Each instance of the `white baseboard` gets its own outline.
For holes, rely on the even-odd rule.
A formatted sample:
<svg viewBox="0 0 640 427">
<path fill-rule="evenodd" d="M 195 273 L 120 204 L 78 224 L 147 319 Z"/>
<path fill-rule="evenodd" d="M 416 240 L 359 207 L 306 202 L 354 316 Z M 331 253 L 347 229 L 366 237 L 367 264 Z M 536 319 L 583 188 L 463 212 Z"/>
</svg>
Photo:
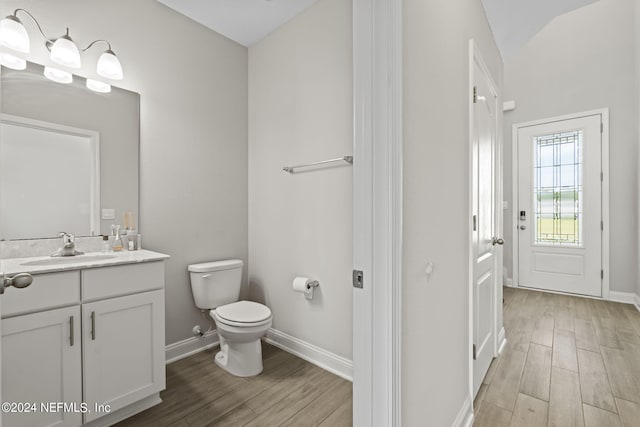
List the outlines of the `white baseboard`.
<svg viewBox="0 0 640 427">
<path fill-rule="evenodd" d="M 636 304 L 638 298 L 637 294 L 630 292 L 626 292 L 610 291 L 608 300 L 610 301 L 631 304 Z"/>
<path fill-rule="evenodd" d="M 472 427 L 474 418 L 473 411 L 473 406 L 469 395 L 465 400 L 457 416 L 452 425 L 452 427 Z"/>
<path fill-rule="evenodd" d="M 193 337 L 165 346 L 165 354 L 166 364 L 169 364 L 197 353 L 213 347 L 219 345 L 219 339 L 216 330 L 206 332 L 203 337 Z"/>
<path fill-rule="evenodd" d="M 283 332 L 270 328 L 263 339 L 268 343 L 280 348 L 341 377 L 353 382 L 353 363 L 352 361 L 294 337 Z"/>
<path fill-rule="evenodd" d="M 640 311 L 640 295 L 636 294 L 634 304 L 637 310 Z"/>
<path fill-rule="evenodd" d="M 507 341 L 506 338 L 506 332 L 504 327 L 502 327 L 498 335 L 498 341 L 497 339 L 498 347 L 498 355 L 502 354 L 503 351 Z"/>
</svg>

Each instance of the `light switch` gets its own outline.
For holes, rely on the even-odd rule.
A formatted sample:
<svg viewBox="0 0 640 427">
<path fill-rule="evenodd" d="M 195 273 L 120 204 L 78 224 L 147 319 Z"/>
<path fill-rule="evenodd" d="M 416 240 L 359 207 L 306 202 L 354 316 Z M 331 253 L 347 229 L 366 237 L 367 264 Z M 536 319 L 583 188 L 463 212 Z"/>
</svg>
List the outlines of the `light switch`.
<svg viewBox="0 0 640 427">
<path fill-rule="evenodd" d="M 110 220 L 115 219 L 115 209 L 110 209 L 104 208 L 103 207 L 101 216 L 103 220 Z"/>
<path fill-rule="evenodd" d="M 507 210 L 509 208 L 509 204 L 508 201 L 503 201 L 503 210 Z"/>
</svg>

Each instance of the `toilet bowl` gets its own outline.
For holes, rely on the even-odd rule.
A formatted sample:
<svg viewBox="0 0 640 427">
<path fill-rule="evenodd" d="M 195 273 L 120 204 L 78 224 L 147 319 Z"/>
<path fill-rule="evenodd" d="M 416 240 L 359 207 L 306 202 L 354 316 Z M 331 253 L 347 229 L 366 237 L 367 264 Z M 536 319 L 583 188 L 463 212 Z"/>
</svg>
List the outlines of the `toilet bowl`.
<svg viewBox="0 0 640 427">
<path fill-rule="evenodd" d="M 243 262 L 239 260 L 226 260 L 206 263 L 189 265 L 192 290 L 196 306 L 203 311 L 208 310 L 211 317 L 215 322 L 220 341 L 220 350 L 215 357 L 215 363 L 233 375 L 242 377 L 257 376 L 263 369 L 262 361 L 261 340 L 272 324 L 272 315 L 270 309 L 264 305 L 256 302 L 239 300 L 240 292 Z"/>
<path fill-rule="evenodd" d="M 215 363 L 232 374 L 241 377 L 257 376 L 263 369 L 262 361 L 261 340 L 272 324 L 271 312 L 268 307 L 258 303 L 247 301 L 240 301 L 222 306 L 210 311 L 210 315 L 214 319 L 220 340 L 220 350 L 215 357 Z"/>
</svg>

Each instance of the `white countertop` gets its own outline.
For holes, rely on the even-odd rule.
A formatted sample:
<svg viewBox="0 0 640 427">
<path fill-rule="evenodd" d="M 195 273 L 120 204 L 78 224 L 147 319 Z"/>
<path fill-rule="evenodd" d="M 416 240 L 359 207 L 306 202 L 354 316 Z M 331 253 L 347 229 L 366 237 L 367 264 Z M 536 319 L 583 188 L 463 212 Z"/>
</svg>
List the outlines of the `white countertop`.
<svg viewBox="0 0 640 427">
<path fill-rule="evenodd" d="M 0 260 L 0 270 L 7 275 L 11 275 L 24 272 L 36 274 L 66 271 L 109 266 L 125 264 L 148 262 L 169 259 L 169 255 L 159 253 L 146 250 L 139 250 L 135 251 L 109 252 L 93 252 L 71 257 L 56 257 L 46 256 L 19 258 L 9 258 Z M 36 265 L 42 261 L 45 265 Z"/>
</svg>

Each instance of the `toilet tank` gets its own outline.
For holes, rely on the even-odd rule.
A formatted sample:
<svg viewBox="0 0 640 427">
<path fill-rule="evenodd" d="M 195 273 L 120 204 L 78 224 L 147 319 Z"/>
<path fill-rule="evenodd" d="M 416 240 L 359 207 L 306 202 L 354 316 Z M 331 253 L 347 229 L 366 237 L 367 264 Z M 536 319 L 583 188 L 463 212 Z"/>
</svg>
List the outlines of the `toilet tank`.
<svg viewBox="0 0 640 427">
<path fill-rule="evenodd" d="M 241 260 L 225 260 L 198 264 L 188 265 L 192 290 L 196 306 L 201 309 L 205 310 L 213 309 L 220 306 L 234 302 L 239 301 L 240 295 L 243 261 Z"/>
</svg>

